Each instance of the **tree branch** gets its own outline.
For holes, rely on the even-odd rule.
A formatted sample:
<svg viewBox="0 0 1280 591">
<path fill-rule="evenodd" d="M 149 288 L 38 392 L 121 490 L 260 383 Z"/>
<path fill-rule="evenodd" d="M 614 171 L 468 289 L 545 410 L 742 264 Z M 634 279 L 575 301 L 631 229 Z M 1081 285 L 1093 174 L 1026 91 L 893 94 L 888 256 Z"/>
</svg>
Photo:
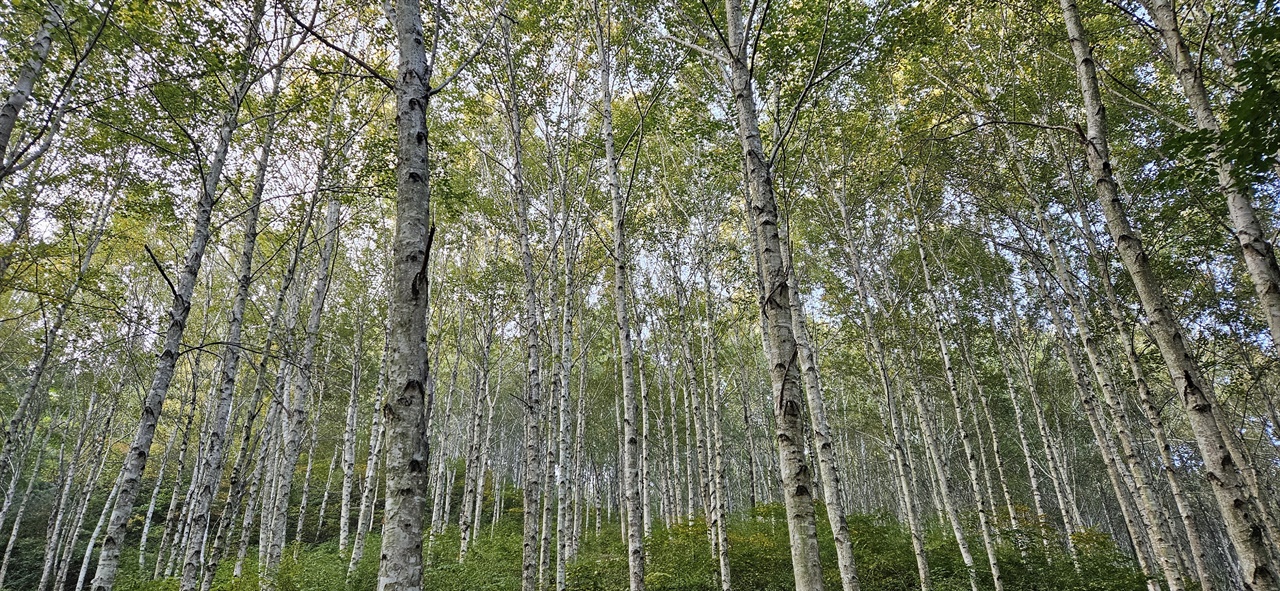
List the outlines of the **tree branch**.
<svg viewBox="0 0 1280 591">
<path fill-rule="evenodd" d="M 725 65 L 731 65 L 729 59 L 722 56 L 695 44 L 675 37 L 671 35 L 663 35 L 661 39 L 672 42 L 685 47 L 698 53 L 711 58 Z"/>
</svg>

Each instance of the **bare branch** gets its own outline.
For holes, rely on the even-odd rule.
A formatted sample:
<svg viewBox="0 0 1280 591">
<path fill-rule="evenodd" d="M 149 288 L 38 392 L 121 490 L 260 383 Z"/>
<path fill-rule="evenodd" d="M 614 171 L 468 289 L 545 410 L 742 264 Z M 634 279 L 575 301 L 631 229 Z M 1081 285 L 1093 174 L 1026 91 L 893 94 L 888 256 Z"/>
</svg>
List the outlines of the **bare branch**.
<svg viewBox="0 0 1280 591">
<path fill-rule="evenodd" d="M 685 47 L 707 57 L 711 58 L 722 64 L 728 65 L 732 62 L 727 58 L 695 44 L 678 38 L 671 35 L 663 35 L 661 39 L 672 42 Z"/>
</svg>

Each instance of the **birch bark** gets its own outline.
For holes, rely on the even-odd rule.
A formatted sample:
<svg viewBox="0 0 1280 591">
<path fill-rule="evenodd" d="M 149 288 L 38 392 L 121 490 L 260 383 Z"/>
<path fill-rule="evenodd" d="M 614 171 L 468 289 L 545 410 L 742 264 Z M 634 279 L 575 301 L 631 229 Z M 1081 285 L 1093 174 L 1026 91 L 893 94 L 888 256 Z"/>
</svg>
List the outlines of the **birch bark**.
<svg viewBox="0 0 1280 591">
<path fill-rule="evenodd" d="M 1037 220 L 1046 239 L 1055 270 L 1072 314 L 1078 336 L 1105 402 L 1110 411 L 1110 421 L 1120 444 L 1119 455 L 1128 472 L 1127 480 L 1131 482 L 1139 515 L 1170 591 L 1181 591 L 1184 587 L 1178 556 L 1169 537 L 1168 520 L 1160 503 L 1147 483 L 1145 463 L 1139 457 L 1133 437 L 1128 428 L 1128 421 L 1124 406 L 1118 395 L 1114 381 L 1102 357 L 1103 353 L 1088 321 L 1088 311 L 1081 297 L 1073 275 L 1067 267 L 1066 262 L 1041 207 L 1037 204 L 1036 211 Z"/>
<path fill-rule="evenodd" d="M 795 290 L 790 301 L 790 309 L 802 380 L 809 410 L 811 431 L 814 443 L 822 486 L 821 490 L 837 553 L 837 561 L 843 591 L 858 591 L 859 585 L 856 566 L 853 555 L 850 532 L 846 515 L 846 509 L 840 495 L 841 481 L 830 426 L 826 417 L 826 405 L 815 352 L 810 340 L 802 297 L 800 293 L 786 225 L 779 228 L 779 240 L 788 274 L 789 285 Z"/>
<path fill-rule="evenodd" d="M 842 194 L 836 193 L 836 203 L 840 212 L 842 236 L 848 271 L 853 279 L 860 301 L 859 310 L 867 340 L 871 346 L 869 353 L 879 382 L 883 403 L 882 421 L 887 423 L 894 473 L 910 531 L 921 591 L 930 591 L 929 567 L 925 550 L 924 530 L 920 517 L 920 509 L 915 494 L 914 476 L 906 455 L 905 430 L 899 418 L 898 404 L 890 379 L 888 360 L 878 326 L 872 313 L 872 288 L 863 271 L 863 261 L 855 243 L 851 212 Z"/>
<path fill-rule="evenodd" d="M 824 587 L 818 552 L 811 469 L 805 456 L 802 420 L 803 395 L 798 368 L 790 300 L 794 296 L 780 247 L 778 212 L 773 185 L 772 163 L 767 159 L 760 133 L 753 82 L 746 52 L 747 40 L 741 0 L 726 0 L 726 56 L 730 72 L 730 85 L 737 116 L 737 128 L 750 187 L 750 217 L 761 284 L 762 316 L 777 428 L 776 439 L 784 502 L 786 510 L 796 591 L 821 591 Z"/>
<path fill-rule="evenodd" d="M 522 136 L 524 122 L 517 96 L 515 70 L 510 48 L 510 31 L 508 25 L 504 25 L 504 47 L 508 79 L 512 86 L 505 106 L 512 146 L 511 184 L 516 203 L 518 237 L 521 265 L 524 281 L 525 378 L 523 408 L 524 423 L 523 476 L 523 529 L 521 583 L 523 591 L 536 591 L 538 582 L 539 521 L 542 492 L 543 436 L 541 426 L 542 412 L 541 389 L 541 328 L 542 316 L 538 299 L 538 285 L 533 264 L 529 211 L 530 199 L 525 188 Z"/>
<path fill-rule="evenodd" d="M 217 143 L 204 174 L 195 213 L 193 233 L 173 295 L 174 300 L 155 374 L 144 401 L 140 420 L 120 475 L 121 488 L 115 502 L 99 556 L 97 570 L 92 585 L 93 591 L 111 591 L 118 569 L 120 550 L 132 512 L 164 400 L 169 390 L 191 307 L 191 299 L 210 237 L 210 223 L 233 133 L 238 129 L 240 107 L 257 78 L 256 68 L 246 65 L 240 75 L 236 86 L 232 91 L 219 129 Z M 258 29 L 264 10 L 264 0 L 256 0 L 246 32 L 246 40 L 243 53 L 251 65 L 258 47 L 259 35 Z"/>
<path fill-rule="evenodd" d="M 431 401 L 426 400 L 427 368 L 428 269 L 431 234 L 429 147 L 426 111 L 431 92 L 432 64 L 427 59 L 420 0 L 394 0 L 394 9 L 389 16 L 395 31 L 398 54 L 395 100 L 397 117 L 396 222 L 392 261 L 391 299 L 388 314 L 389 365 L 387 395 L 382 407 L 386 422 L 386 495 L 378 591 L 416 591 L 422 588 L 423 504 L 425 500 L 429 452 L 427 425 Z"/>
<path fill-rule="evenodd" d="M 958 385 L 950 357 L 949 346 L 941 328 L 942 319 L 935 293 L 923 244 L 918 242 L 917 247 L 925 283 L 925 300 L 929 310 L 930 319 L 938 342 L 948 389 L 951 395 L 952 405 L 965 456 L 970 487 L 977 507 L 980 531 L 987 555 L 994 587 L 996 591 L 1003 591 L 1003 583 L 991 531 L 989 511 L 979 478 L 979 470 L 970 431 L 965 420 Z"/>
<path fill-rule="evenodd" d="M 352 361 L 352 379 L 350 393 L 346 411 L 342 450 L 342 480 L 338 546 L 340 554 L 346 554 L 349 543 L 350 515 L 355 476 L 355 464 L 359 392 L 362 374 L 363 356 L 364 316 L 359 306 L 356 311 L 355 340 Z"/>
<path fill-rule="evenodd" d="M 630 591 L 643 591 L 645 585 L 644 518 L 641 502 L 640 446 L 638 429 L 639 411 L 636 395 L 634 357 L 628 302 L 629 260 L 627 252 L 626 211 L 618 171 L 618 162 L 614 142 L 612 107 L 613 98 L 612 79 L 613 72 L 610 18 L 606 9 L 606 14 L 597 16 L 597 44 L 601 90 L 601 134 L 605 149 L 606 180 L 612 203 L 613 295 L 619 346 L 623 412 L 622 429 L 623 446 L 622 455 L 622 480 L 626 505 L 627 533 L 626 538 Z"/>
<path fill-rule="evenodd" d="M 207 433 L 201 457 L 202 469 L 193 500 L 192 525 L 203 536 L 209 525 L 209 515 L 214 494 L 220 482 L 227 449 L 226 441 L 239 366 L 244 317 L 253 275 L 253 261 L 258 235 L 258 221 L 276 126 L 274 114 L 268 113 L 256 168 L 254 184 L 244 222 L 243 240 L 238 267 L 237 289 L 230 313 L 218 388 L 219 397 L 212 421 L 212 430 Z M 185 558 L 179 587 L 181 591 L 192 591 L 198 585 L 203 557 L 203 544 L 196 544 Z M 280 77 L 278 68 L 267 109 L 271 112 L 280 88 Z"/>
<path fill-rule="evenodd" d="M 1112 174 L 1105 107 L 1102 102 L 1094 60 L 1075 0 L 1060 0 L 1083 100 L 1086 120 L 1086 156 L 1109 232 L 1132 279 L 1149 321 L 1150 328 L 1187 415 L 1205 466 L 1204 470 L 1224 519 L 1231 542 L 1238 556 L 1246 590 L 1271 591 L 1280 587 L 1275 564 L 1271 564 L 1258 504 L 1245 483 L 1240 458 L 1231 452 L 1225 439 L 1231 433 L 1224 433 L 1214 410 L 1215 399 L 1212 384 L 1202 377 L 1199 365 L 1188 349 L 1179 324 L 1165 300 L 1162 282 L 1151 268 L 1143 242 L 1132 227 Z"/>
</svg>

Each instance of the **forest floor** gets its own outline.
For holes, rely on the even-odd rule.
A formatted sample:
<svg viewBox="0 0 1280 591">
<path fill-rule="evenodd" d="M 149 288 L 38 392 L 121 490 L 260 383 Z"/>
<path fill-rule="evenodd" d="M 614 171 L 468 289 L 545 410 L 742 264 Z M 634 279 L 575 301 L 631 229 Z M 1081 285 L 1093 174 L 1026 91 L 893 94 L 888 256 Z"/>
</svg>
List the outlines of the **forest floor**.
<svg viewBox="0 0 1280 591">
<path fill-rule="evenodd" d="M 1080 568 L 1076 569 L 1065 552 L 1045 551 L 1044 545 L 1021 531 L 1007 529 L 1002 532 L 999 559 L 1006 591 L 1141 591 L 1147 587 L 1132 558 L 1114 546 L 1109 535 L 1090 530 L 1076 536 Z M 517 591 L 520 587 L 521 522 L 518 505 L 494 525 L 486 523 L 463 563 L 458 563 L 459 534 L 455 525 L 426 543 L 427 561 L 423 588 L 432 591 Z M 786 525 L 779 505 L 760 505 L 753 515 L 740 515 L 729 524 L 731 588 L 742 591 L 784 591 L 794 589 Z M 657 519 L 646 543 L 646 588 L 650 591 L 719 591 L 718 574 L 703 521 L 666 528 Z M 917 567 L 908 531 L 890 515 L 851 515 L 850 520 L 861 591 L 909 591 L 919 588 Z M 338 551 L 335 532 L 321 532 L 320 542 L 288 546 L 275 582 L 275 591 L 373 591 L 376 587 L 379 537 L 371 535 L 363 561 L 347 581 L 347 558 Z M 583 537 L 577 558 L 567 566 L 567 589 L 574 591 L 613 591 L 627 588 L 625 548 L 617 523 L 603 524 L 598 530 L 592 521 Z M 971 584 L 950 530 L 935 526 L 925 536 L 932 591 L 965 591 Z M 231 578 L 233 560 L 225 561 L 212 588 L 216 591 L 258 591 L 259 583 L 252 548 L 241 579 Z M 118 591 L 177 591 L 177 579 L 152 580 L 129 567 L 115 586 Z M 820 538 L 827 589 L 840 589 L 831 534 L 820 526 Z M 994 588 L 984 556 L 974 556 L 980 563 L 975 570 L 979 589 Z M 554 556 L 545 571 L 549 588 L 554 588 Z M 122 565 L 136 565 L 136 556 L 123 559 Z"/>
</svg>

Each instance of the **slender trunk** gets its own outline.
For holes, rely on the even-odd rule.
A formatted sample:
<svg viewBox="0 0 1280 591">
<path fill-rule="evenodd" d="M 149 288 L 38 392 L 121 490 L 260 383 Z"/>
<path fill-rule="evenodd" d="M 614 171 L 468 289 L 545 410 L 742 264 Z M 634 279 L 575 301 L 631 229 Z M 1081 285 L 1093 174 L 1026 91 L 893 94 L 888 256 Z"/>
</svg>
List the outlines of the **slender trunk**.
<svg viewBox="0 0 1280 591">
<path fill-rule="evenodd" d="M 940 445 L 931 419 L 919 388 L 913 382 L 910 387 L 917 414 L 917 419 L 925 446 L 926 456 L 932 467 L 938 483 L 937 490 L 940 497 L 941 508 L 950 525 L 968 575 L 970 587 L 973 591 L 977 591 L 977 578 L 974 560 L 947 483 L 949 482 L 941 457 Z"/>
<path fill-rule="evenodd" d="M 790 302 L 790 309 L 802 380 L 809 408 L 810 424 L 819 470 L 822 499 L 825 503 L 828 520 L 833 534 L 841 583 L 842 591 L 858 591 L 859 585 L 845 508 L 839 492 L 841 484 L 831 431 L 826 415 L 824 395 L 817 362 L 817 356 L 810 341 L 803 301 L 798 285 L 786 227 L 780 228 L 780 243 L 791 286 L 795 289 Z"/>
<path fill-rule="evenodd" d="M 194 384 L 196 380 L 193 375 L 193 385 L 190 399 L 186 406 L 187 410 L 179 452 L 178 456 L 174 483 L 170 491 L 170 501 L 165 516 L 163 532 L 157 548 L 156 559 L 151 580 L 158 579 L 164 564 L 164 555 L 174 534 L 174 530 L 178 525 L 180 496 L 178 492 L 182 487 L 186 463 L 186 453 L 190 442 L 191 430 L 196 410 L 196 388 Z"/>
<path fill-rule="evenodd" d="M 1127 316 L 1120 306 L 1108 265 L 1110 260 L 1099 251 L 1096 237 L 1088 222 L 1078 228 L 1085 241 L 1090 256 L 1094 261 L 1099 281 L 1103 287 L 1102 293 L 1125 354 L 1125 358 L 1137 391 L 1141 409 L 1151 429 L 1155 446 L 1160 458 L 1162 471 L 1167 482 L 1187 538 L 1193 565 L 1202 591 L 1213 591 L 1216 587 L 1209 570 L 1207 556 L 1192 509 L 1182 488 L 1172 456 L 1172 450 L 1166 435 L 1161 414 L 1152 397 L 1147 382 L 1145 370 L 1141 364 L 1128 323 Z M 1083 198 L 1072 183 L 1072 191 L 1082 216 L 1087 216 Z"/>
<path fill-rule="evenodd" d="M 380 370 L 373 403 L 376 411 L 372 413 L 367 457 L 365 467 L 358 519 L 346 575 L 349 581 L 362 558 L 367 535 L 371 527 L 378 487 L 377 472 L 383 457 L 384 431 L 384 414 L 377 410 L 382 407 L 388 381 L 390 337 L 387 330 L 388 337 L 385 342 Z"/>
<path fill-rule="evenodd" d="M 14 519 L 6 545 L 3 558 L 0 562 L 0 588 L 4 588 L 4 583 L 8 570 L 9 562 L 16 544 L 22 521 L 36 482 L 39 478 L 44 459 L 44 454 L 47 448 L 49 435 L 54 431 L 54 425 L 58 421 L 54 419 L 37 449 L 35 461 L 32 466 L 31 473 L 23 493 L 15 509 Z"/>
<path fill-rule="evenodd" d="M 512 151 L 511 184 L 516 203 L 519 250 L 524 282 L 525 375 L 523 409 L 523 437 L 522 470 L 523 488 L 522 492 L 523 512 L 521 587 L 523 591 L 536 591 L 538 584 L 539 516 L 542 482 L 541 469 L 544 459 L 541 448 L 543 441 L 541 426 L 542 412 L 541 389 L 541 341 L 540 332 L 542 317 L 538 300 L 539 283 L 535 274 L 531 241 L 530 216 L 530 199 L 525 188 L 522 135 L 524 123 L 518 93 L 514 62 L 511 54 L 509 26 L 504 26 L 504 52 L 510 89 L 506 108 Z"/>
<path fill-rule="evenodd" d="M 257 451 L 258 459 L 249 480 L 248 496 L 242 521 L 236 561 L 233 570 L 233 577 L 238 578 L 242 575 L 253 524 L 262 500 L 265 496 L 266 481 L 271 443 L 275 436 L 275 428 L 278 410 L 273 402 L 268 410 L 263 426 L 259 433 L 260 446 Z"/>
<path fill-rule="evenodd" d="M 712 286 L 709 266 L 703 268 L 706 319 L 703 332 L 704 344 L 704 365 L 709 366 L 709 371 L 703 373 L 710 376 L 710 386 L 714 392 L 707 417 L 710 433 L 711 472 L 713 497 L 713 530 L 716 536 L 715 544 L 721 591 L 730 591 L 732 587 L 731 568 L 729 557 L 728 517 L 729 507 L 727 498 L 728 490 L 724 454 L 724 441 L 721 412 L 724 407 L 724 386 L 721 382 L 714 329 L 715 322 Z"/>
<path fill-rule="evenodd" d="M 882 421 L 889 427 L 886 433 L 893 459 L 894 473 L 911 535 L 921 591 L 930 591 L 929 567 L 925 551 L 924 529 L 921 523 L 920 510 L 915 493 L 915 481 L 911 466 L 907 460 L 905 430 L 898 418 L 898 404 L 890 381 L 889 366 L 880 333 L 871 311 L 872 301 L 872 289 L 863 273 L 863 262 L 855 243 L 850 212 L 841 194 L 835 197 L 840 211 L 844 248 L 847 259 L 847 268 L 854 281 L 861 302 L 859 306 L 866 338 L 871 346 L 870 352 L 883 399 Z"/>
<path fill-rule="evenodd" d="M 89 461 L 87 457 L 82 459 L 86 439 L 96 411 L 98 394 L 96 389 L 90 396 L 84 418 L 73 446 L 70 460 L 63 469 L 57 486 L 53 514 L 46 528 L 46 534 L 43 565 L 39 582 L 35 591 L 44 591 L 49 582 L 61 548 L 61 537 L 64 519 L 68 512 L 67 505 L 72 493 L 76 475 L 82 461 Z"/>
<path fill-rule="evenodd" d="M 143 523 L 143 528 L 140 536 L 139 545 L 138 567 L 140 572 L 145 569 L 146 559 L 146 548 L 158 496 L 162 486 L 165 473 L 168 463 L 168 459 L 179 430 L 175 427 L 171 431 L 160 460 L 160 464 Z"/>
<path fill-rule="evenodd" d="M 573 529 L 570 548 L 569 557 L 576 557 L 582 536 L 586 526 L 585 522 L 589 516 L 589 507 L 584 506 L 584 481 L 585 476 L 583 468 L 585 452 L 585 423 L 586 379 L 588 372 L 585 367 L 579 374 L 579 382 L 577 404 L 575 416 L 575 427 L 573 461 L 573 498 L 574 508 Z M 589 344 L 584 340 L 583 344 L 584 350 Z M 490 420 L 492 420 L 492 407 L 490 407 Z"/>
<path fill-rule="evenodd" d="M 970 430 L 966 423 L 959 388 L 950 357 L 949 347 L 942 330 L 942 318 L 935 294 L 923 244 L 917 243 L 921 266 L 925 282 L 925 300 L 929 310 L 929 314 L 939 346 L 947 385 L 951 396 L 952 405 L 965 457 L 970 486 L 978 511 L 979 528 L 987 555 L 994 587 L 996 591 L 1003 591 L 1003 583 L 991 530 L 989 511 L 985 495 L 979 480 L 979 469 Z"/>
<path fill-rule="evenodd" d="M 557 471 L 556 556 L 555 591 L 565 591 L 567 584 L 567 564 L 570 557 L 572 526 L 570 514 L 571 480 L 577 477 L 577 472 L 570 472 L 570 427 L 571 381 L 574 363 L 573 333 L 575 312 L 574 303 L 577 296 L 574 272 L 577 256 L 577 240 L 570 226 L 571 204 L 566 196 L 562 223 L 566 244 L 564 254 L 564 297 L 560 333 L 560 393 L 557 432 Z"/>
<path fill-rule="evenodd" d="M 109 515 L 109 510 L 111 505 L 119 491 L 119 483 L 117 480 L 108 496 L 100 513 L 99 517 L 87 543 L 84 553 L 74 589 L 74 591 L 81 591 L 84 587 L 85 581 L 93 554 L 93 550 L 105 524 L 106 519 Z"/>
<path fill-rule="evenodd" d="M 355 341 L 352 360 L 352 379 L 350 393 L 346 411 L 346 418 L 342 448 L 342 470 L 343 474 L 340 512 L 339 519 L 339 554 L 345 554 L 348 550 L 352 495 L 354 487 L 359 394 L 362 374 L 363 358 L 364 314 L 359 306 L 356 311 L 355 330 Z"/>
<path fill-rule="evenodd" d="M 738 119 L 737 126 L 750 187 L 751 224 L 759 273 L 762 317 L 777 426 L 776 439 L 784 502 L 786 510 L 796 591 L 820 591 L 824 588 L 818 550 L 811 469 L 804 455 L 803 419 L 803 394 L 796 359 L 797 354 L 790 303 L 793 293 L 780 246 L 778 212 L 773 185 L 772 161 L 767 159 L 760 133 L 751 72 L 745 49 L 747 45 L 741 0 L 726 0 L 727 61 L 730 65 L 730 84 Z"/>
<path fill-rule="evenodd" d="M 254 67 L 246 63 L 225 110 L 213 156 L 206 166 L 195 214 L 193 233 L 173 295 L 174 300 L 155 374 L 144 400 L 140 421 L 120 474 L 120 487 L 102 545 L 95 577 L 92 585 L 93 591 L 110 591 L 116 578 L 120 551 L 148 457 L 158 420 L 172 380 L 191 306 L 191 299 L 210 237 L 210 221 L 232 136 L 239 124 L 238 118 L 241 105 L 256 80 Z M 244 54 L 251 62 L 258 46 L 258 27 L 264 11 L 263 0 L 254 3 L 253 13 L 248 24 Z"/>
<path fill-rule="evenodd" d="M 1019 449 L 1024 459 L 1036 518 L 1035 522 L 1036 534 L 1047 549 L 1048 541 L 1043 529 L 1047 518 L 1043 505 L 1043 501 L 1035 459 L 1025 425 L 1023 408 L 1018 395 L 1018 387 L 1009 368 L 1011 362 L 1002 353 L 999 362 L 1014 416 L 1015 427 L 1018 434 Z M 993 316 L 992 335 L 999 335 L 998 331 L 994 323 Z M 997 353 L 1004 350 L 997 345 Z M 989 416 L 988 421 L 995 427 Z"/>
<path fill-rule="evenodd" d="M 487 371 L 486 367 L 478 371 L 471 388 L 471 394 L 466 417 L 466 454 L 464 460 L 463 498 L 459 513 L 459 549 L 458 562 L 464 562 L 472 536 L 472 515 L 475 499 L 478 494 L 477 487 L 481 422 L 483 418 L 483 410 L 481 404 L 483 390 L 486 386 L 484 382 L 487 377 L 481 373 Z M 482 364 L 486 363 L 487 352 L 481 352 Z"/>
<path fill-rule="evenodd" d="M 324 394 L 326 389 L 324 384 L 322 383 L 315 405 L 317 409 L 312 419 L 310 429 L 310 438 L 308 446 L 306 467 L 304 471 L 303 482 L 298 510 L 298 515 L 294 538 L 296 543 L 301 544 L 303 540 L 303 535 L 310 491 L 310 486 L 314 464 L 314 457 L 318 436 L 318 430 Z M 329 362 L 325 361 L 325 367 L 329 367 Z M 327 360 L 331 358 L 330 354 L 326 356 Z"/>
<path fill-rule="evenodd" d="M 1098 386 L 1110 411 L 1111 423 L 1120 445 L 1119 458 L 1127 469 L 1126 481 L 1131 483 L 1139 516 L 1170 591 L 1182 591 L 1184 586 L 1177 552 L 1169 538 L 1168 519 L 1161 504 L 1147 483 L 1146 464 L 1138 455 L 1136 445 L 1128 428 L 1128 419 L 1123 402 L 1119 398 L 1113 378 L 1102 357 L 1103 353 L 1089 323 L 1086 303 L 1082 301 L 1079 290 L 1048 224 L 1041 207 L 1037 204 L 1036 212 L 1037 220 L 1046 239 L 1058 280 L 1070 308 L 1078 336 Z M 1106 436 L 1108 447 L 1112 445 Z"/>
<path fill-rule="evenodd" d="M 618 160 L 614 140 L 612 105 L 613 100 L 612 25 L 611 17 L 606 9 L 606 14 L 597 16 L 597 43 L 601 91 L 601 135 L 605 149 L 606 181 L 612 203 L 613 294 L 617 333 L 619 342 L 623 413 L 622 482 L 626 504 L 627 532 L 626 541 L 630 591 L 643 591 L 645 567 L 643 510 L 641 506 L 640 437 L 638 421 L 639 405 L 636 398 L 634 356 L 628 303 L 629 287 L 629 273 L 628 240 L 626 232 L 626 211 L 618 169 Z"/>
<path fill-rule="evenodd" d="M 269 581 L 277 571 L 286 534 L 289 500 L 308 416 L 308 401 L 315 386 L 313 381 L 315 350 L 318 333 L 331 278 L 331 269 L 336 254 L 341 206 L 336 196 L 331 196 L 327 204 L 322 247 L 317 272 L 311 292 L 311 299 L 300 363 L 291 399 L 283 408 L 285 413 L 282 417 L 282 453 L 278 470 L 278 487 L 273 497 L 266 497 L 272 504 L 272 525 L 265 567 L 261 569 Z M 329 146 L 326 138 L 316 181 L 316 190 L 323 186 L 325 174 L 329 163 Z"/>
<path fill-rule="evenodd" d="M 643 351 L 642 342 L 637 336 L 637 350 L 638 366 L 635 370 L 639 385 L 638 396 L 640 431 L 640 451 L 639 455 L 640 465 L 640 503 L 642 508 L 643 536 L 648 537 L 652 531 L 652 524 L 650 492 L 652 487 L 652 480 L 650 470 L 649 438 L 650 428 L 649 424 L 650 414 L 648 407 L 648 393 Z M 637 334 L 643 334 L 643 323 L 641 321 L 637 329 Z M 710 485 L 708 480 L 704 485 Z"/>
<path fill-rule="evenodd" d="M 472 531 L 477 535 L 480 530 L 484 504 L 483 491 L 490 465 L 490 451 L 493 427 L 495 406 L 497 398 L 491 390 L 486 380 L 485 398 L 486 402 L 485 427 L 485 433 L 481 442 L 478 464 L 479 472 L 477 483 L 477 489 L 478 493 L 475 499 L 472 527 Z M 496 482 L 492 486 L 494 500 L 495 518 L 501 494 Z"/>
<path fill-rule="evenodd" d="M 1078 353 L 1072 341 L 1063 314 L 1049 293 L 1043 275 L 1037 271 L 1036 276 L 1038 288 L 1048 310 L 1071 369 L 1078 398 L 1083 406 L 1096 442 L 1116 500 L 1120 508 L 1127 532 L 1133 544 L 1135 556 L 1151 590 L 1158 591 L 1158 585 L 1153 578 L 1153 572 L 1147 558 L 1148 550 L 1144 535 L 1145 528 L 1140 525 L 1131 505 L 1131 499 L 1117 460 L 1113 442 L 1098 420 L 1094 399 L 1087 374 L 1081 366 Z"/>
<path fill-rule="evenodd" d="M 52 32 L 63 24 L 62 12 L 63 8 L 60 2 L 50 2 L 40 25 L 30 44 L 30 55 L 20 69 L 7 98 L 0 108 L 0 169 L 5 169 L 11 160 L 8 150 L 20 113 L 29 102 L 36 85 L 44 70 L 53 44 Z M 0 278 L 4 274 L 0 268 Z"/>
<path fill-rule="evenodd" d="M 1031 369 L 1031 360 L 1023 337 L 1022 322 L 1015 303 L 1011 308 L 1014 324 L 1012 334 L 1018 369 L 1025 389 L 1031 401 L 1031 415 L 1035 420 L 1046 464 L 1047 471 L 1063 523 L 1064 542 L 1075 567 L 1079 568 L 1078 553 L 1074 544 L 1074 536 L 1080 523 L 1079 514 L 1066 489 L 1067 468 L 1058 462 L 1058 457 L 1054 450 L 1054 442 L 1044 416 L 1043 408 Z"/>
<path fill-rule="evenodd" d="M 1251 495 L 1241 471 L 1243 459 L 1230 452 L 1225 438 L 1234 436 L 1229 432 L 1224 433 L 1213 406 L 1216 402 L 1211 383 L 1202 378 L 1199 365 L 1188 349 L 1180 325 L 1165 301 L 1162 283 L 1151 267 L 1143 242 L 1131 226 L 1112 173 L 1107 135 L 1107 124 L 1091 48 L 1088 44 L 1075 0 L 1060 0 L 1075 61 L 1076 71 L 1084 103 L 1087 129 L 1086 156 L 1108 229 L 1144 307 L 1150 328 L 1187 415 L 1204 463 L 1204 469 L 1224 519 L 1228 534 L 1239 560 L 1246 591 L 1272 591 L 1280 588 L 1276 567 L 1271 564 L 1260 511 L 1264 510 Z"/>
<path fill-rule="evenodd" d="M 335 447 L 329 464 L 326 473 L 325 483 L 322 495 L 322 500 L 317 515 L 317 523 L 314 536 L 315 541 L 319 541 L 327 512 L 327 506 L 330 495 L 334 470 L 338 467 L 339 449 Z M 299 541 L 301 541 L 301 533 L 299 532 Z"/>
<path fill-rule="evenodd" d="M 232 305 L 223 355 L 217 405 L 200 459 L 202 467 L 192 503 L 192 526 L 199 536 L 206 535 L 212 501 L 220 482 L 227 449 L 226 441 L 239 366 L 244 317 L 254 270 L 253 261 L 258 235 L 258 221 L 275 131 L 275 116 L 268 114 L 248 209 L 244 219 L 243 243 L 238 266 L 237 290 Z M 186 555 L 179 587 L 181 591 L 191 591 L 196 588 L 201 571 L 204 544 L 194 544 L 191 552 Z M 277 68 L 269 106 L 280 91 L 280 76 Z"/>
<path fill-rule="evenodd" d="M 74 521 L 69 525 L 65 539 L 65 546 L 53 588 L 58 589 L 65 589 L 70 567 L 73 562 L 73 554 L 78 541 L 90 502 L 97 487 L 100 476 L 106 465 L 109 454 L 105 453 L 111 446 L 110 435 L 110 426 L 116 410 L 116 404 L 113 403 L 105 420 L 105 424 L 99 437 L 100 444 L 90 450 L 90 458 L 100 458 L 83 483 Z M 115 400 L 119 400 L 123 383 L 123 379 L 120 384 L 111 395 Z M 113 497 L 118 488 L 118 479 L 113 486 L 109 499 Z"/>
</svg>

